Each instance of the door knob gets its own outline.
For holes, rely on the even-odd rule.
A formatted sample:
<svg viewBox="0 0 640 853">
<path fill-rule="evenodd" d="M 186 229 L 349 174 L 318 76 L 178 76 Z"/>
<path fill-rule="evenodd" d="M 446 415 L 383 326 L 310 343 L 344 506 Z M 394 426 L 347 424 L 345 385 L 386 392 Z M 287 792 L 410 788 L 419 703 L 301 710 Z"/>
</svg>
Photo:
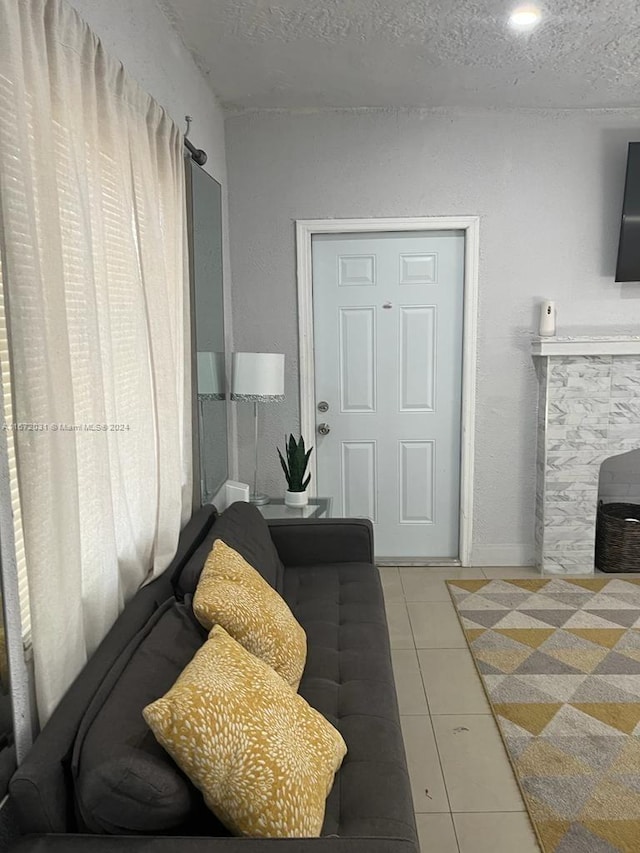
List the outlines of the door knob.
<svg viewBox="0 0 640 853">
<path fill-rule="evenodd" d="M 322 423 L 318 425 L 317 430 L 320 435 L 325 436 L 329 434 L 330 432 L 330 428 L 329 424 L 325 423 Z"/>
</svg>

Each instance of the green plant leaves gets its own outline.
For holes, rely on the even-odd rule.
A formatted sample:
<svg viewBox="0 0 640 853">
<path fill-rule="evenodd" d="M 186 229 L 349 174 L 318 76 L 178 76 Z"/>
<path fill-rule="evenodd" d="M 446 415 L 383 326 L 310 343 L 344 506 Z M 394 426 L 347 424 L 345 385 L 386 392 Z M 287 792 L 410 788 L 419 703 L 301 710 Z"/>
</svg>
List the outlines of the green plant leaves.
<svg viewBox="0 0 640 853">
<path fill-rule="evenodd" d="M 307 450 L 302 435 L 297 442 L 294 435 L 290 434 L 288 440 L 285 435 L 285 446 L 287 458 L 287 463 L 278 447 L 277 448 L 279 459 L 287 480 L 289 491 L 301 492 L 307 488 L 311 478 L 310 473 L 305 477 L 306 472 L 313 447 Z"/>
<path fill-rule="evenodd" d="M 279 456 L 280 462 L 286 478 L 290 487 L 290 477 L 288 469 L 283 457 L 279 449 L 280 448 L 276 448 Z"/>
</svg>

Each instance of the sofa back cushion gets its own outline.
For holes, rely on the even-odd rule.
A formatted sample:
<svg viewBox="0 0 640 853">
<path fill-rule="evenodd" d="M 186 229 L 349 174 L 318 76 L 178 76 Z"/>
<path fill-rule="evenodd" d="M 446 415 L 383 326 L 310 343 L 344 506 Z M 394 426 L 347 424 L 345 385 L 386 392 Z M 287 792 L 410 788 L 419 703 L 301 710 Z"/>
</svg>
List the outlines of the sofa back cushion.
<svg viewBox="0 0 640 853">
<path fill-rule="evenodd" d="M 161 604 L 173 596 L 170 578 L 191 556 L 208 532 L 216 513 L 212 505 L 196 510 L 181 532 L 175 557 L 165 573 L 138 591 L 128 603 L 103 641 L 65 695 L 10 781 L 12 812 L 16 817 L 20 831 L 25 834 L 39 834 L 73 832 L 76 828 L 71 769 L 71 759 L 79 725 L 91 700 L 112 668 L 116 660 Z"/>
<path fill-rule="evenodd" d="M 175 572 L 171 578 L 177 600 L 182 600 L 185 595 L 194 594 L 205 562 L 217 539 L 221 539 L 230 547 L 239 553 L 250 565 L 254 567 L 273 588 L 281 592 L 283 584 L 284 568 L 271 538 L 267 522 L 256 507 L 246 502 L 236 502 L 226 509 L 215 521 L 204 540 L 186 564 Z"/>
<path fill-rule="evenodd" d="M 88 707 L 79 728 L 74 748 L 72 767 L 76 805 L 80 827 L 91 832 L 115 834 L 166 832 L 181 826 L 203 809 L 201 796 L 157 742 L 142 716 L 142 709 L 167 691 L 204 642 L 206 633 L 193 617 L 189 600 L 182 605 L 171 599 L 159 608 L 115 662 L 98 692 Z M 210 826 L 210 835 L 227 834 L 221 826 Z"/>
</svg>

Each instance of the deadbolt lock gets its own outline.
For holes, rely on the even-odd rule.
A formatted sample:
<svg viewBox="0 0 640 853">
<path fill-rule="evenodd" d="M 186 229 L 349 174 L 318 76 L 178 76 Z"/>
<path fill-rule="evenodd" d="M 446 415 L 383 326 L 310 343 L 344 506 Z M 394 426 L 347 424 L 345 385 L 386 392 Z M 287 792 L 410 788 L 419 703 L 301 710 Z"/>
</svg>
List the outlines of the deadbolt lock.
<svg viewBox="0 0 640 853">
<path fill-rule="evenodd" d="M 329 405 L 326 401 L 322 401 L 320 402 L 319 402 L 317 407 L 318 411 L 323 413 L 328 411 L 329 409 Z"/>
</svg>

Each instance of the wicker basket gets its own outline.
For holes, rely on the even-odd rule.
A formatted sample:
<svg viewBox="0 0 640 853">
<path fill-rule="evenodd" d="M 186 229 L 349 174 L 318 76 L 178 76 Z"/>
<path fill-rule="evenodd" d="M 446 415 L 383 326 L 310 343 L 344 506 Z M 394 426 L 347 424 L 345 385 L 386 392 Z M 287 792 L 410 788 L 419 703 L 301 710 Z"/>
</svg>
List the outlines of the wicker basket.
<svg viewBox="0 0 640 853">
<path fill-rule="evenodd" d="M 601 501 L 598 508 L 596 532 L 596 550 L 595 559 L 596 567 L 604 572 L 615 573 L 640 572 L 640 505 L 628 503 L 609 503 L 605 504 Z M 626 519 L 637 519 L 630 522 Z"/>
</svg>

